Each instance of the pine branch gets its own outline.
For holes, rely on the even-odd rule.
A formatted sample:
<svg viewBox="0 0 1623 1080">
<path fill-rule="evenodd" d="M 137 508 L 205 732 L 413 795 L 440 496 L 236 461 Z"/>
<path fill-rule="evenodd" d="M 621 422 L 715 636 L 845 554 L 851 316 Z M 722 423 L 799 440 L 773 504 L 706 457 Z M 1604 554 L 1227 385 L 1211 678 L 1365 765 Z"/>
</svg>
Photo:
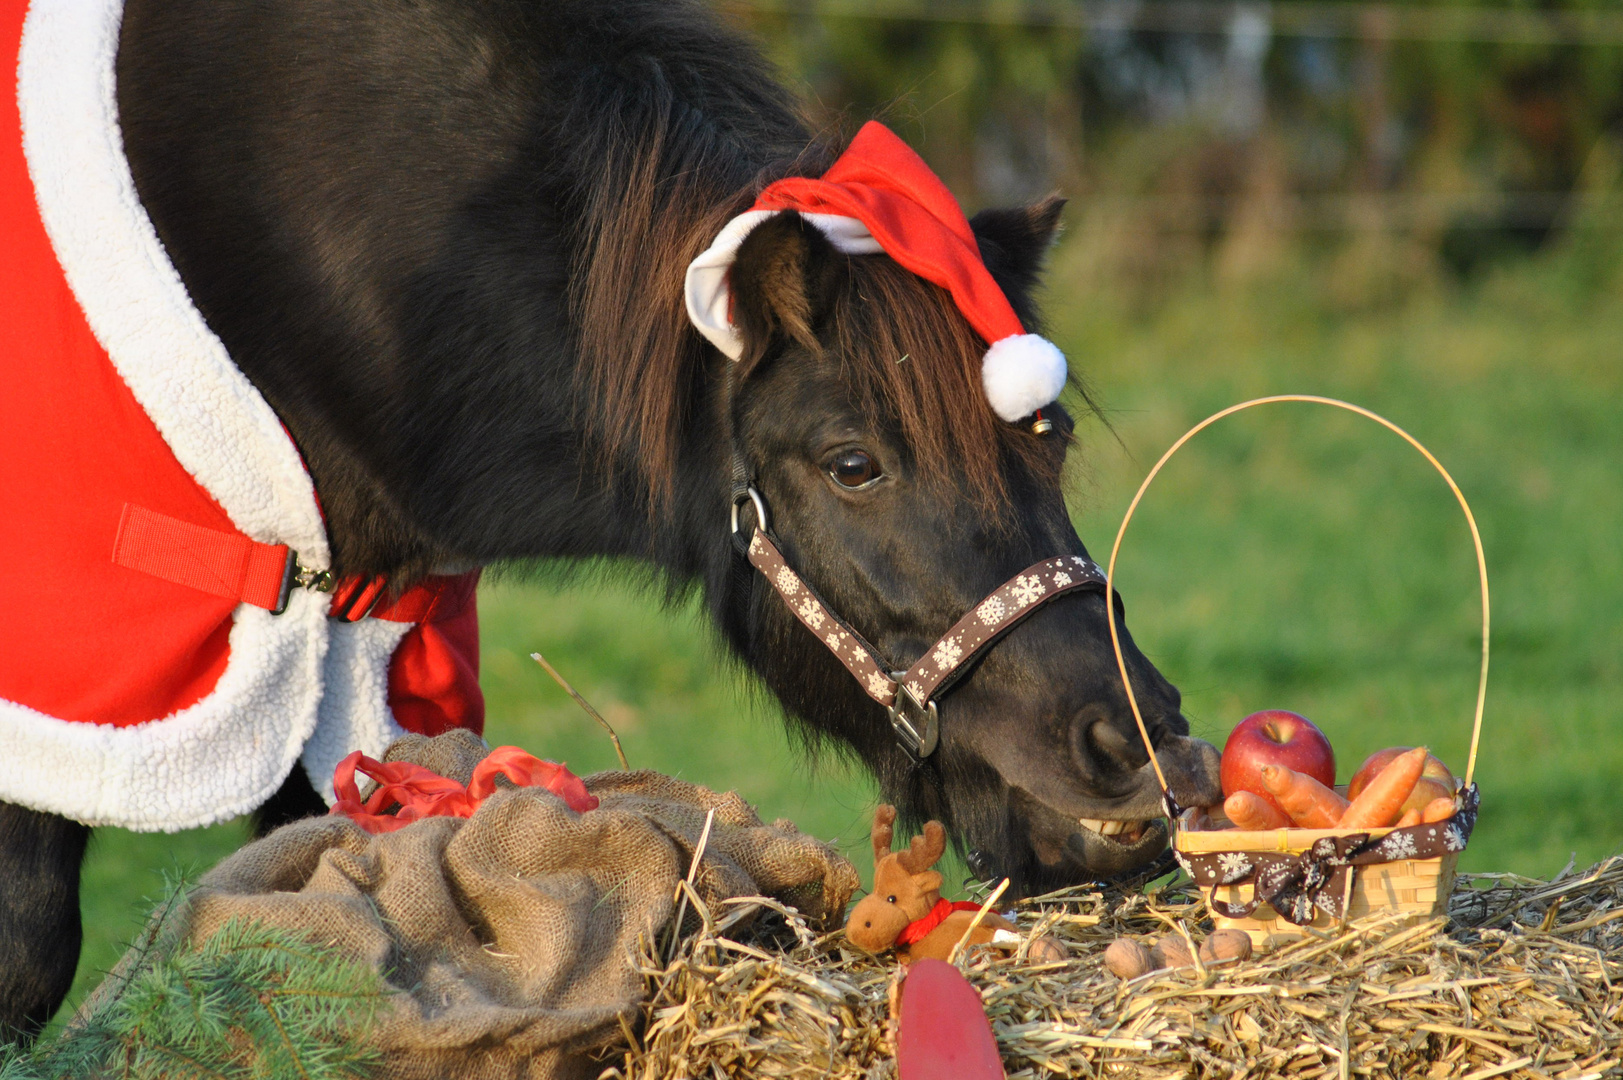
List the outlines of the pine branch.
<svg viewBox="0 0 1623 1080">
<path fill-rule="evenodd" d="M 260 999 L 276 1027 L 282 1042 L 303 1080 L 312 1080 L 311 1076 L 300 1061 L 299 1048 L 290 1040 L 287 1030 L 275 1008 L 271 996 L 265 993 Z"/>
<path fill-rule="evenodd" d="M 66 1078 L 123 1076 L 129 1080 L 192 1077 L 202 1080 L 258 1080 L 265 1077 L 297 1077 L 301 1080 L 364 1080 L 382 1057 L 365 1039 L 391 996 L 371 967 L 313 942 L 299 933 L 233 919 L 197 947 L 181 947 L 180 935 L 164 933 L 184 900 L 178 885 L 158 908 L 145 933 L 110 977 L 119 981 L 96 992 L 90 1007 L 56 1040 L 26 1051 L 0 1048 L 0 1080 L 62 1080 Z"/>
</svg>

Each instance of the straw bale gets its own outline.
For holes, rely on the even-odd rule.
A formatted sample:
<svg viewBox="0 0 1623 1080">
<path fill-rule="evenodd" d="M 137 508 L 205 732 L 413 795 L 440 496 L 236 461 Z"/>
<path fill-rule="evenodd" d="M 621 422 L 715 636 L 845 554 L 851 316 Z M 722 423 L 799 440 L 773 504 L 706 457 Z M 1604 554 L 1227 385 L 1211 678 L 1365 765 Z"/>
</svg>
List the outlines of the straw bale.
<svg viewBox="0 0 1623 1080">
<path fill-rule="evenodd" d="M 1461 875 L 1447 919 L 1370 917 L 1236 964 L 1152 973 L 1125 984 L 1103 969 L 1103 950 L 1124 934 L 1149 944 L 1170 932 L 1201 940 L 1212 924 L 1197 891 L 1182 877 L 1143 889 L 1092 887 L 1063 891 L 1020 903 L 1015 918 L 1022 928 L 1059 936 L 1072 952 L 1070 962 L 1036 965 L 981 949 L 969 952 L 959 964 L 983 998 L 1010 1077 L 1205 1077 L 1239 1080 L 1262 1077 L 1440 1077 L 1572 1080 L 1623 1076 L 1623 855 L 1576 874 L 1570 867 L 1550 882 L 1504 874 Z M 676 945 L 645 947 L 641 966 L 649 988 L 649 1009 L 618 1064 L 603 1076 L 634 1080 L 668 1077 L 824 1077 L 877 1080 L 894 1076 L 888 998 L 896 974 L 893 962 L 849 952 L 837 934 L 816 936 L 793 911 L 766 899 L 745 899 L 701 910 L 702 928 Z"/>
</svg>

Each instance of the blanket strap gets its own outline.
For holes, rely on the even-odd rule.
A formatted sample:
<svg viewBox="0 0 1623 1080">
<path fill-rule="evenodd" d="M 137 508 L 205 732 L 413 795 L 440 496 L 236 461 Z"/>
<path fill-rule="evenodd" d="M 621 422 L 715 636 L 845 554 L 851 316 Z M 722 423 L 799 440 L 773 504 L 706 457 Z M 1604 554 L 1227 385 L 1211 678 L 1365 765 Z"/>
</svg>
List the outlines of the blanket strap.
<svg viewBox="0 0 1623 1080">
<path fill-rule="evenodd" d="M 115 564 L 214 595 L 259 607 L 278 615 L 285 610 L 294 585 L 325 592 L 332 589 L 330 574 L 311 571 L 299 565 L 296 554 L 289 546 L 259 543 L 241 534 L 193 524 L 128 502 L 124 505 L 111 557 Z"/>
</svg>

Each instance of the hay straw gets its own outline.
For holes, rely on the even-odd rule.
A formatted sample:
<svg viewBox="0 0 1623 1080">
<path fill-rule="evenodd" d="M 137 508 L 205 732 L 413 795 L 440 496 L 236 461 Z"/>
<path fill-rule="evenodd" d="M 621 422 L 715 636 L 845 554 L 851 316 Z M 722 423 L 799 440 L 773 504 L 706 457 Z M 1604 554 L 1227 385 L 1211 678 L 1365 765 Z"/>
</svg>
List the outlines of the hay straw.
<svg viewBox="0 0 1623 1080">
<path fill-rule="evenodd" d="M 998 900 L 1010 885 L 1011 881 L 1006 876 L 991 894 L 984 900 L 961 936 L 951 949 L 947 958 L 947 963 L 956 964 L 968 947 L 971 937 Z"/>
<path fill-rule="evenodd" d="M 588 714 L 608 735 L 612 743 L 622 771 L 629 771 L 629 765 L 617 734 L 610 724 L 586 698 L 582 695 L 538 652 L 533 652 L 530 657 L 541 666 Z"/>
<path fill-rule="evenodd" d="M 670 955 L 674 956 L 680 945 L 680 932 L 685 922 L 689 898 L 693 898 L 703 911 L 703 903 L 699 901 L 693 885 L 706 850 L 716 810 L 712 808 L 707 812 L 702 832 L 690 859 L 690 865 L 684 881 L 680 883 L 673 898 L 678 904 L 676 916 L 671 922 L 670 943 Z"/>
<path fill-rule="evenodd" d="M 1243 1080 L 1259 1077 L 1461 1077 L 1467 1080 L 1600 1080 L 1623 1072 L 1623 855 L 1547 882 L 1506 874 L 1461 875 L 1448 917 L 1416 923 L 1384 915 L 1353 922 L 1335 934 L 1317 934 L 1244 963 L 1152 973 L 1125 985 L 1102 969 L 1102 948 L 1120 935 L 1151 941 L 1169 932 L 1202 939 L 1210 926 L 1204 905 L 1186 879 L 1144 892 L 1079 887 L 1027 901 L 1016 908 L 1020 928 L 1053 934 L 1070 948 L 1071 962 L 1031 966 L 981 946 L 967 951 L 962 967 L 983 998 L 1010 1077 L 1203 1077 Z M 645 1022 L 604 1077 L 638 1080 L 671 1077 L 828 1077 L 873 1080 L 893 1075 L 887 999 L 895 964 L 847 950 L 839 933 L 818 934 L 792 910 L 763 897 L 732 902 L 719 918 L 695 905 L 703 923 L 667 965 L 650 951 L 641 958 L 651 995 Z"/>
</svg>

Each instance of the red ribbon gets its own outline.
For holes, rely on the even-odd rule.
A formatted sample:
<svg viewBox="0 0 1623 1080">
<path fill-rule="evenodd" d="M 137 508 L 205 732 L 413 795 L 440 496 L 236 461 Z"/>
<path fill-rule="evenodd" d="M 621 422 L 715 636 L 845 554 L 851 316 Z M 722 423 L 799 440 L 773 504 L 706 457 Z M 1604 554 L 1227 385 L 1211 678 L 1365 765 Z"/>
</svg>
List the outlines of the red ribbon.
<svg viewBox="0 0 1623 1080">
<path fill-rule="evenodd" d="M 909 923 L 898 936 L 897 945 L 913 945 L 927 936 L 953 913 L 960 910 L 979 911 L 982 904 L 970 901 L 950 902 L 944 899 L 939 899 L 926 916 Z"/>
<path fill-rule="evenodd" d="M 582 812 L 597 808 L 599 800 L 588 792 L 580 778 L 562 764 L 541 760 L 513 745 L 496 748 L 476 766 L 467 787 L 419 765 L 406 762 L 379 762 L 355 751 L 340 762 L 334 773 L 335 804 L 329 813 L 347 815 L 363 829 L 372 833 L 391 832 L 422 818 L 436 816 L 469 817 L 495 790 L 495 777 L 502 774 L 520 787 L 543 787 L 559 796 L 573 811 Z M 362 803 L 355 777 L 358 771 L 378 782 L 378 789 Z M 393 815 L 382 812 L 397 802 L 400 808 Z"/>
</svg>

